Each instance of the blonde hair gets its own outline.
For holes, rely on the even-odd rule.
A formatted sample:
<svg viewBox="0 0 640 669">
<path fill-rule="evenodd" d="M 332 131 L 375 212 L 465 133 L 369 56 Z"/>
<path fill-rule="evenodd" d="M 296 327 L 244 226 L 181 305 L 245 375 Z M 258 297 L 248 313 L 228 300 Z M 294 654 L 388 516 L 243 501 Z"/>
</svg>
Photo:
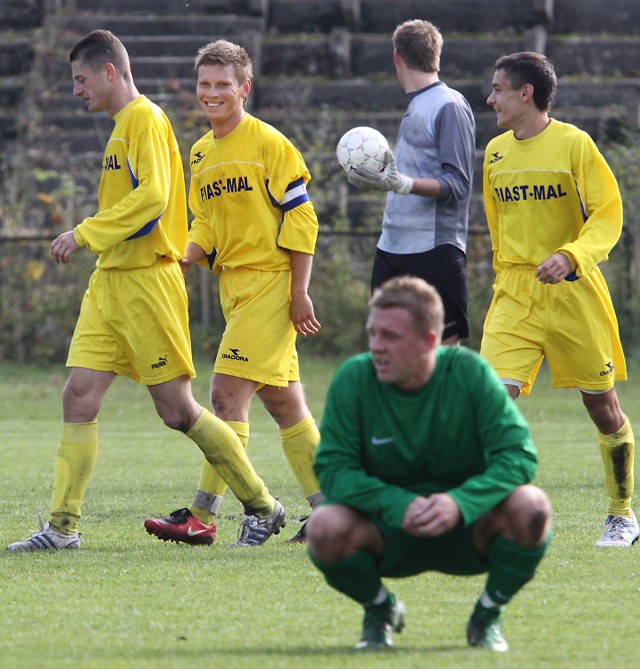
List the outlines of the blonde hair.
<svg viewBox="0 0 640 669">
<path fill-rule="evenodd" d="M 370 310 L 375 308 L 386 309 L 397 307 L 406 309 L 411 315 L 416 331 L 421 334 L 434 330 L 440 337 L 444 329 L 444 308 L 440 295 L 434 287 L 419 277 L 402 276 L 390 279 L 374 291 L 369 303 Z"/>
<path fill-rule="evenodd" d="M 217 40 L 206 45 L 198 50 L 195 60 L 195 69 L 197 73 L 200 66 L 207 65 L 222 65 L 220 66 L 232 65 L 239 85 L 253 77 L 253 71 L 252 62 L 246 50 L 242 47 L 236 44 L 226 40 Z"/>
<path fill-rule="evenodd" d="M 410 69 L 425 72 L 440 72 L 440 59 L 443 43 L 443 38 L 438 28 L 428 21 L 416 19 L 404 22 L 395 29 L 392 38 L 393 45 L 402 59 Z"/>
</svg>

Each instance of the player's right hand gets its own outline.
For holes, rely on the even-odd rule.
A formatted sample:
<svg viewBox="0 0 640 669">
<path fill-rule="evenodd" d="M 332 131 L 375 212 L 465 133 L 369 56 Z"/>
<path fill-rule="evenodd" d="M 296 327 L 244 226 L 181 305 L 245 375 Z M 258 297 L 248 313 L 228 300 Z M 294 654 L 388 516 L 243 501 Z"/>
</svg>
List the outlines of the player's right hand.
<svg viewBox="0 0 640 669">
<path fill-rule="evenodd" d="M 71 255 L 80 248 L 75 239 L 73 230 L 61 234 L 55 239 L 53 241 L 51 245 L 51 254 L 56 262 L 57 263 L 68 263 Z"/>
<path fill-rule="evenodd" d="M 426 497 L 418 496 L 411 502 L 405 511 L 402 524 L 402 529 L 409 534 L 419 537 L 437 537 L 450 530 L 458 524 L 462 517 L 460 509 L 453 497 L 446 493 L 435 493 Z"/>
<path fill-rule="evenodd" d="M 186 257 L 184 258 L 183 258 L 178 261 L 184 278 L 187 274 L 192 264 L 193 264 L 191 260 Z"/>
</svg>

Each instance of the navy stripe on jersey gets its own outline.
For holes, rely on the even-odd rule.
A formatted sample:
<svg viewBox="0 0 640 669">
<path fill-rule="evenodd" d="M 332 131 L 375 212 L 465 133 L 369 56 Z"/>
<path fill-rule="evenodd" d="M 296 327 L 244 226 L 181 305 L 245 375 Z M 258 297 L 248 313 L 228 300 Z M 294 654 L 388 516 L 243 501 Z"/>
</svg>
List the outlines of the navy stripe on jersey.
<svg viewBox="0 0 640 669">
<path fill-rule="evenodd" d="M 151 233 L 156 226 L 160 219 L 162 214 L 146 224 L 135 233 L 129 237 L 124 240 L 127 241 L 141 237 L 145 236 Z M 135 190 L 138 186 L 139 182 L 132 170 L 130 163 L 127 161 L 128 168 L 133 190 Z"/>
<path fill-rule="evenodd" d="M 144 225 L 142 228 L 132 235 L 125 240 L 126 241 L 137 238 L 145 236 L 151 233 L 156 226 L 160 219 L 162 215 Z"/>
</svg>

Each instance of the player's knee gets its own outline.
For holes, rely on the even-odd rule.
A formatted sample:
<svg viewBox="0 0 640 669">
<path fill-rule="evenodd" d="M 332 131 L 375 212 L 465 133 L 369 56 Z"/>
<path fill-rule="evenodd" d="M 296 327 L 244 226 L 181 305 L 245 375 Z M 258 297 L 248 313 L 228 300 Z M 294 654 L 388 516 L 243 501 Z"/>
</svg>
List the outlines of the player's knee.
<svg viewBox="0 0 640 669">
<path fill-rule="evenodd" d="M 505 535 L 523 545 L 528 546 L 533 546 L 543 541 L 549 530 L 552 510 L 550 502 L 546 494 L 538 487 L 531 485 L 524 485 L 516 489 L 505 502 L 504 509 L 506 516 L 506 530 Z"/>
<path fill-rule="evenodd" d="M 325 505 L 315 509 L 306 526 L 306 533 L 307 545 L 312 554 L 318 559 L 323 561 L 332 562 L 343 558 L 347 554 L 349 539 L 354 525 L 351 510 L 345 508 L 338 505 Z"/>
<path fill-rule="evenodd" d="M 302 397 L 282 389 L 279 393 L 277 388 L 275 391 L 268 394 L 258 394 L 266 410 L 272 417 L 281 429 L 297 424 L 310 414 Z"/>
<path fill-rule="evenodd" d="M 185 433 L 189 431 L 194 422 L 193 416 L 183 407 L 156 403 L 156 410 L 165 425 L 171 429 Z"/>
<path fill-rule="evenodd" d="M 88 422 L 96 419 L 100 407 L 101 401 L 97 393 L 92 392 L 92 387 L 85 385 L 76 383 L 69 379 L 66 384 L 63 391 L 62 400 L 64 419 L 76 422 Z"/>
<path fill-rule="evenodd" d="M 621 428 L 625 420 L 625 416 L 620 406 L 617 395 L 614 389 L 605 393 L 595 394 L 582 393 L 583 403 L 588 412 L 591 419 L 599 431 L 603 434 L 612 434 Z"/>
</svg>

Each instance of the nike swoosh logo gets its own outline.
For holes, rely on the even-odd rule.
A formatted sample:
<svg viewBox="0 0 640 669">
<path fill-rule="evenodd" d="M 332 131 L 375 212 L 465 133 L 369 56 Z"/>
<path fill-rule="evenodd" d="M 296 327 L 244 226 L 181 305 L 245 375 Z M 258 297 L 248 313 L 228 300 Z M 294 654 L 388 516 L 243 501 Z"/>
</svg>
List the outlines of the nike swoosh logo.
<svg viewBox="0 0 640 669">
<path fill-rule="evenodd" d="M 372 437 L 371 440 L 371 444 L 375 446 L 390 443 L 394 441 L 394 437 L 384 438 L 380 438 Z"/>
<path fill-rule="evenodd" d="M 188 536 L 194 536 L 198 535 L 207 531 L 206 529 L 196 530 L 191 529 L 193 528 L 188 528 L 188 533 L 187 531 Z"/>
</svg>

